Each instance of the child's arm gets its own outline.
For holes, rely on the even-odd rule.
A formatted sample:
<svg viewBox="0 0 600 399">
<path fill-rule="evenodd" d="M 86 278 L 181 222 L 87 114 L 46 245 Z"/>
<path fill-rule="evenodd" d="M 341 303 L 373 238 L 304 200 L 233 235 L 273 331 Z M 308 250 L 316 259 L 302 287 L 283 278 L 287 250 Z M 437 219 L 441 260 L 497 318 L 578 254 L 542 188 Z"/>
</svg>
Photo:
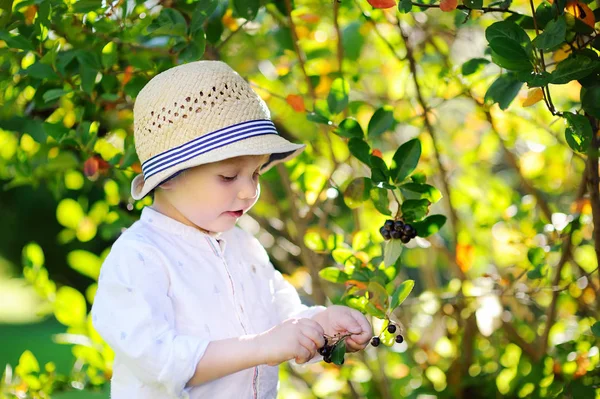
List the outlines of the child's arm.
<svg viewBox="0 0 600 399">
<path fill-rule="evenodd" d="M 304 363 L 315 356 L 316 350 L 324 345 L 323 330 L 319 324 L 313 320 L 304 318 L 305 319 L 289 319 L 265 332 L 257 335 L 248 335 L 235 338 L 213 341 L 209 345 L 197 366 L 194 374 L 186 386 L 198 385 L 248 368 L 263 364 L 276 365 L 291 359 L 296 359 L 297 364 Z"/>
</svg>

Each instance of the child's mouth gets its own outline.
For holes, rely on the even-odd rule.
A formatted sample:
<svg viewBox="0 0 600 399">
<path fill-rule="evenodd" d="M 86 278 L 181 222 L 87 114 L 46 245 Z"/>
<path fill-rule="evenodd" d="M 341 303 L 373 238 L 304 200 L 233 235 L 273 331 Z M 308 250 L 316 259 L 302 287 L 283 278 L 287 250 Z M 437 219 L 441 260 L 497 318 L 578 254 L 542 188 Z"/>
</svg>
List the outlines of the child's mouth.
<svg viewBox="0 0 600 399">
<path fill-rule="evenodd" d="M 234 217 L 238 218 L 242 216 L 243 212 L 243 210 L 240 210 L 236 211 L 228 211 L 224 213 Z"/>
</svg>

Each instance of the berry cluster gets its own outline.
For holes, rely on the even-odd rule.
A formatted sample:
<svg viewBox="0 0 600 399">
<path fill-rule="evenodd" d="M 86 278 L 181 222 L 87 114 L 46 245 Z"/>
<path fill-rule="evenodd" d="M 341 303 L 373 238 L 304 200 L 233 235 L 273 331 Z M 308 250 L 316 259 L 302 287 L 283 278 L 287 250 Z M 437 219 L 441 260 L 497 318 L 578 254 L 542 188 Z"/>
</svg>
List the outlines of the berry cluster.
<svg viewBox="0 0 600 399">
<path fill-rule="evenodd" d="M 322 347 L 318 349 L 318 353 L 323 356 L 323 360 L 327 363 L 331 363 L 332 361 L 332 356 L 334 349 L 339 342 L 341 340 L 343 340 L 343 338 L 338 340 L 334 342 L 333 340 L 329 341 L 327 336 L 324 336 L 325 341 L 325 345 Z M 341 364 L 345 363 L 344 362 L 344 359 L 342 359 Z M 340 344 L 345 345 L 345 341 Z"/>
<path fill-rule="evenodd" d="M 388 333 L 392 334 L 396 333 L 398 327 L 394 324 L 390 323 L 387 328 Z M 377 337 L 373 337 L 371 341 L 371 345 L 375 347 L 379 346 L 380 342 L 380 336 L 375 336 Z M 401 343 L 404 341 L 404 337 L 400 334 L 397 334 L 395 338 L 396 343 Z"/>
<path fill-rule="evenodd" d="M 417 236 L 417 232 L 415 228 L 411 225 L 400 220 L 395 220 L 388 219 L 380 229 L 380 233 L 386 241 L 392 239 L 399 239 L 405 244 Z"/>
</svg>

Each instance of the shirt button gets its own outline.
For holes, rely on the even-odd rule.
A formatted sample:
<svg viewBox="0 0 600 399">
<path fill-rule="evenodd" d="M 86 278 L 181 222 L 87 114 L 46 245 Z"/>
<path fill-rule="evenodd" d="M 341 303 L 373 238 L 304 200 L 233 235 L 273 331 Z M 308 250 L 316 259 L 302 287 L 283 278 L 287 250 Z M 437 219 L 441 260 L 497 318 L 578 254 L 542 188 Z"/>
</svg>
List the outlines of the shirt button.
<svg viewBox="0 0 600 399">
<path fill-rule="evenodd" d="M 238 306 L 240 307 L 240 311 L 243 313 L 244 313 L 244 309 L 243 309 L 242 305 Z"/>
</svg>

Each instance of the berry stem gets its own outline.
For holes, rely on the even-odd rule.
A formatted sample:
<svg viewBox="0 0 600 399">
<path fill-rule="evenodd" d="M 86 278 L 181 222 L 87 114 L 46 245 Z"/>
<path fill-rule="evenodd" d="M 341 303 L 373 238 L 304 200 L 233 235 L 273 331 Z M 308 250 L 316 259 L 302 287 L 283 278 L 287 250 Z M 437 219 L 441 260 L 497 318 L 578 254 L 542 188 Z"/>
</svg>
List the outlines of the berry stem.
<svg viewBox="0 0 600 399">
<path fill-rule="evenodd" d="M 391 190 L 392 194 L 394 197 L 398 205 L 398 208 L 395 217 L 396 220 L 400 218 L 401 216 L 401 206 L 403 201 L 401 202 L 395 192 L 397 190 Z M 400 191 L 398 189 L 398 194 L 403 200 L 403 197 Z"/>
</svg>

